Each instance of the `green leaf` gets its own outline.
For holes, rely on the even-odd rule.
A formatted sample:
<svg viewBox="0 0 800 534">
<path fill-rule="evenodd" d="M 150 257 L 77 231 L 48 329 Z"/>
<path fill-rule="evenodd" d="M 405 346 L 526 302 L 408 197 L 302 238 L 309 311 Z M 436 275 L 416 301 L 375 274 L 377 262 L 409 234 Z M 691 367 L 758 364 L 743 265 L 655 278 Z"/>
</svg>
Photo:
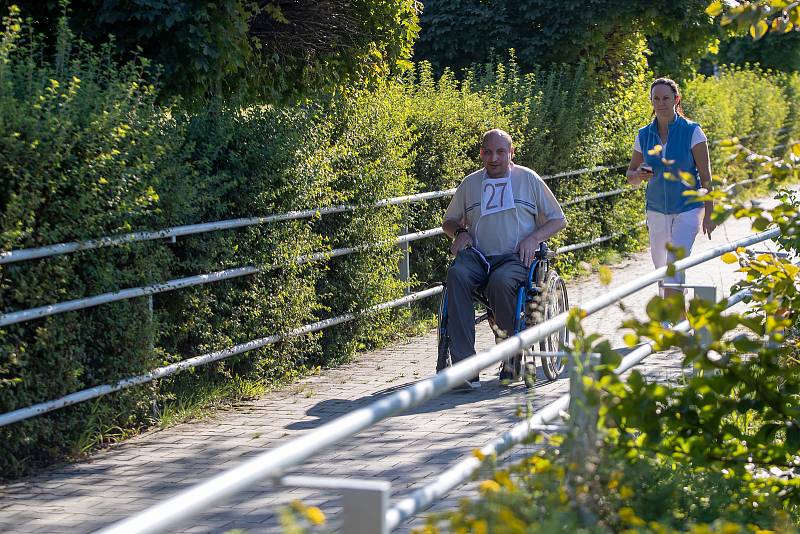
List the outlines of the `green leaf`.
<svg viewBox="0 0 800 534">
<path fill-rule="evenodd" d="M 761 348 L 761 344 L 751 339 L 747 336 L 743 334 L 734 337 L 733 344 L 736 349 L 741 352 L 754 352 Z"/>
<path fill-rule="evenodd" d="M 752 228 L 757 231 L 762 231 L 766 229 L 769 225 L 771 221 L 764 217 L 759 216 L 755 219 L 752 224 Z"/>
</svg>

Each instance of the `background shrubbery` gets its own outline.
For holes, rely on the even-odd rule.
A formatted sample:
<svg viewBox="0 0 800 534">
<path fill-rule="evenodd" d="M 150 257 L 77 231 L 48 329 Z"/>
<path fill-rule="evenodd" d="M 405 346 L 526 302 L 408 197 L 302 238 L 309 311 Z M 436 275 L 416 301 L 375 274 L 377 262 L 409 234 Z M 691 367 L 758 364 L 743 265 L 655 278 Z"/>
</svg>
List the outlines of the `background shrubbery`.
<svg viewBox="0 0 800 534">
<path fill-rule="evenodd" d="M 600 83 L 581 65 L 522 74 L 513 59 L 472 69 L 460 83 L 448 72 L 437 79 L 423 62 L 404 79 L 386 82 L 379 87 L 293 106 L 211 101 L 198 112 L 188 113 L 178 100 L 167 106 L 156 100 L 161 82 L 143 58 L 122 63 L 109 46 L 97 51 L 75 39 L 63 24 L 53 52 L 14 19 L 6 25 L 0 52 L 0 249 L 6 251 L 133 231 L 348 203 L 365 205 L 382 198 L 452 187 L 478 164 L 479 134 L 491 127 L 507 128 L 518 141 L 518 162 L 544 173 L 627 162 L 635 130 L 649 120 L 643 40 L 637 41 L 620 77 Z M 261 274 L 160 294 L 152 299 L 135 299 L 0 329 L 0 409 L 1 413 L 143 372 L 160 365 L 276 333 L 401 296 L 404 288 L 397 280 L 399 249 L 387 244 L 405 226 L 411 231 L 437 227 L 447 199 L 389 208 L 367 208 L 339 215 L 216 232 L 161 242 L 140 243 L 0 266 L 0 309 L 7 312 L 248 264 L 264 268 Z M 270 385 L 386 342 L 420 317 L 405 308 L 349 323 L 318 334 L 291 339 L 186 373 L 0 429 L 0 473 L 13 475 L 104 440 L 110 433 L 123 434 L 149 424 L 165 405 L 201 385 L 229 383 L 241 379 Z M 735 69 L 718 78 L 699 78 L 686 85 L 686 107 L 712 137 L 758 134 L 752 141 L 767 146 L 777 139 L 765 129 L 787 105 L 796 106 L 800 85 L 797 75 L 776 76 L 754 69 Z M 641 191 L 569 206 L 567 213 L 573 224 L 553 242 L 555 246 L 622 232 L 606 245 L 624 251 L 638 246 L 641 235 L 629 231 L 642 215 Z M 440 238 L 411 243 L 413 286 L 421 287 L 444 278 L 447 242 Z M 561 201 L 623 185 L 621 172 L 599 172 L 549 181 Z M 292 264 L 296 256 L 365 243 L 385 243 L 369 250 L 323 262 Z M 597 248 L 566 256 L 564 270 Z M 720 155 L 715 171 L 737 178 L 745 174 L 723 167 Z M 780 115 L 798 132 L 797 112 Z"/>
</svg>

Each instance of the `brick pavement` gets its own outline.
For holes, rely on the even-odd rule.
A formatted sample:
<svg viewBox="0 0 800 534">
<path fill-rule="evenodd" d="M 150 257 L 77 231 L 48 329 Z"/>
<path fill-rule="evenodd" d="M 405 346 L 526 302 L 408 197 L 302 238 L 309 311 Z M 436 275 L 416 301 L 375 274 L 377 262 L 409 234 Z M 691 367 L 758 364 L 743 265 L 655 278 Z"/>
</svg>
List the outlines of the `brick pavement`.
<svg viewBox="0 0 800 534">
<path fill-rule="evenodd" d="M 359 355 L 352 363 L 328 370 L 258 399 L 219 411 L 205 420 L 149 432 L 95 454 L 80 463 L 53 467 L 41 473 L 0 487 L 0 532 L 88 533 L 159 502 L 192 485 L 233 467 L 256 454 L 307 432 L 355 408 L 360 407 L 434 372 L 436 333 L 430 333 L 391 347 Z M 500 387 L 495 368 L 482 372 L 483 389 L 476 392 L 452 392 L 377 425 L 323 453 L 289 474 L 348 476 L 391 481 L 394 500 L 430 482 L 437 475 L 518 421 L 517 408 L 524 405 L 528 393 L 522 385 Z M 335 527 L 340 499 L 335 494 L 295 488 L 279 488 L 263 483 L 178 528 L 182 532 L 221 532 L 238 527 L 251 532 L 278 532 L 275 511 L 293 498 L 321 506 Z M 587 330 L 604 332 L 616 347 L 623 345 L 616 328 L 625 313 L 640 314 L 647 300 L 656 292 L 654 286 L 625 300 L 626 312 L 615 305 L 586 319 Z M 726 291 L 735 278 L 732 267 L 717 260 L 688 271 L 688 282 L 717 282 Z M 681 373 L 677 354 L 658 354 L 647 360 L 644 370 L 651 379 L 672 379 Z M 613 286 L 651 271 L 651 264 L 646 253 L 631 256 L 613 268 Z M 568 283 L 572 305 L 582 303 L 604 291 L 594 275 Z M 549 384 L 540 377 L 531 398 L 534 409 L 542 407 L 567 390 L 566 378 Z M 699 237 L 697 251 L 750 234 L 747 224 L 734 221 L 717 230 L 711 243 Z M 456 490 L 432 509 L 439 510 L 450 508 L 462 497 L 474 495 L 474 483 L 469 483 Z M 478 331 L 478 350 L 490 347 L 494 339 L 485 323 Z M 422 522 L 418 516 L 397 530 L 404 533 Z"/>
</svg>

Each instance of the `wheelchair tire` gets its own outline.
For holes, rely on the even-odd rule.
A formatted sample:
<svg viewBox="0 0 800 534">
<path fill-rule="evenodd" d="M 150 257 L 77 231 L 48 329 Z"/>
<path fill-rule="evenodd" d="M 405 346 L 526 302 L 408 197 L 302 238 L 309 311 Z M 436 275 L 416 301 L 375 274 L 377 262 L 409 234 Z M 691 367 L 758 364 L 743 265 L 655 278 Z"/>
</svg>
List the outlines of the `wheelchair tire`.
<svg viewBox="0 0 800 534">
<path fill-rule="evenodd" d="M 542 294 L 544 313 L 543 319 L 546 321 L 568 310 L 569 306 L 567 290 L 564 282 L 555 271 L 550 270 L 547 275 L 542 288 Z M 545 352 L 556 352 L 561 351 L 569 344 L 569 333 L 566 326 L 547 337 L 540 342 L 540 351 Z M 540 359 L 545 376 L 550 380 L 556 380 L 564 371 L 566 362 L 563 356 L 548 356 L 542 355 Z"/>
<path fill-rule="evenodd" d="M 452 366 L 452 359 L 450 353 L 449 337 L 447 331 L 447 288 L 444 286 L 441 296 L 439 308 L 437 328 L 437 356 L 436 373 L 440 372 L 448 367 Z"/>
</svg>

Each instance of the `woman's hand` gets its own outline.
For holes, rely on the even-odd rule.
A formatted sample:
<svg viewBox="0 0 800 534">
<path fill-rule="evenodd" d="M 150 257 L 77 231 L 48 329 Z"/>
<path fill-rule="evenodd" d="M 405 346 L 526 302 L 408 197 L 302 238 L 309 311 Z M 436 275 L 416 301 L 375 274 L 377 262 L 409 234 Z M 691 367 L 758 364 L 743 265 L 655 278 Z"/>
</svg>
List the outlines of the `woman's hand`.
<svg viewBox="0 0 800 534">
<path fill-rule="evenodd" d="M 707 235 L 709 240 L 711 239 L 711 235 L 715 228 L 716 228 L 716 224 L 712 221 L 711 216 L 711 210 L 706 209 L 704 215 L 702 225 L 703 233 Z"/>
<path fill-rule="evenodd" d="M 638 168 L 635 172 L 635 176 L 641 181 L 646 181 L 653 177 L 654 173 L 652 168 L 650 166 L 643 163 Z"/>
<path fill-rule="evenodd" d="M 646 181 L 653 177 L 653 172 L 652 168 L 643 163 L 635 169 L 629 169 L 626 173 L 628 180 L 631 185 L 638 185 L 644 181 Z"/>
</svg>

